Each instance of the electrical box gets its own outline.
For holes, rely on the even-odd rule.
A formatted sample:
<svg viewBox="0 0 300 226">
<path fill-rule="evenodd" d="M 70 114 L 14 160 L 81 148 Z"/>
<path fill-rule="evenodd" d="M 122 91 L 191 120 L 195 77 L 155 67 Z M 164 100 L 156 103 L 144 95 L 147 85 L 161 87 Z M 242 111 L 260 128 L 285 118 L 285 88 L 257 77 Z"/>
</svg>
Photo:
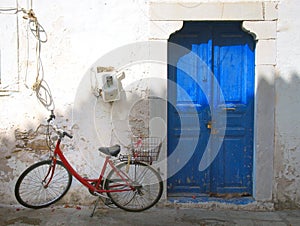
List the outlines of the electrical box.
<svg viewBox="0 0 300 226">
<path fill-rule="evenodd" d="M 101 71 L 97 70 L 96 79 L 97 83 L 95 88 L 96 88 L 98 95 L 102 97 L 104 102 L 111 102 L 116 101 L 120 99 L 120 95 L 122 88 L 121 80 L 125 78 L 125 76 L 124 72 L 120 73 L 118 73 L 115 71 Z"/>
<path fill-rule="evenodd" d="M 115 75 L 108 74 L 104 74 L 102 77 L 103 82 L 102 93 L 102 97 L 105 102 L 110 102 L 115 101 L 120 99 L 120 92 L 119 85 L 119 81 L 117 80 Z"/>
</svg>

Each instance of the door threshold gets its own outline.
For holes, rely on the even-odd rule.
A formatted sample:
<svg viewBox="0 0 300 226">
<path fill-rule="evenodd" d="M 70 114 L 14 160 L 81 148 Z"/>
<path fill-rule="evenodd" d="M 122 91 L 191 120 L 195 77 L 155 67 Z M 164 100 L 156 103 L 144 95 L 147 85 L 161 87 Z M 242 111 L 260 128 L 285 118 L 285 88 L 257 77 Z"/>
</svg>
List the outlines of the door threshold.
<svg viewBox="0 0 300 226">
<path fill-rule="evenodd" d="M 211 197 L 207 195 L 203 195 L 197 196 L 193 195 L 191 196 L 168 196 L 167 201 L 168 199 L 168 202 L 176 204 L 177 203 L 183 203 L 181 204 L 188 203 L 198 204 L 207 203 L 221 203 L 225 204 L 242 205 L 246 205 L 255 202 L 255 200 L 252 196 L 242 197 L 234 197 L 228 198 L 220 197 L 222 198 L 216 197 Z"/>
</svg>

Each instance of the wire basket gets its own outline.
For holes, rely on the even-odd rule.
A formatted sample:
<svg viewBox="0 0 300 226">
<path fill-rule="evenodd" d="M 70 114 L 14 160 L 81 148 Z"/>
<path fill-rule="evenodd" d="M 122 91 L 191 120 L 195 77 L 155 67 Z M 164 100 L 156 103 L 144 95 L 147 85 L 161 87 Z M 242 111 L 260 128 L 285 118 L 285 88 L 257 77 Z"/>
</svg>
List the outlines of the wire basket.
<svg viewBox="0 0 300 226">
<path fill-rule="evenodd" d="M 145 162 L 151 164 L 152 164 L 153 161 L 157 161 L 158 159 L 162 144 L 162 139 L 158 137 L 141 137 L 143 138 L 137 137 L 133 137 L 132 140 L 132 154 L 135 160 Z"/>
</svg>

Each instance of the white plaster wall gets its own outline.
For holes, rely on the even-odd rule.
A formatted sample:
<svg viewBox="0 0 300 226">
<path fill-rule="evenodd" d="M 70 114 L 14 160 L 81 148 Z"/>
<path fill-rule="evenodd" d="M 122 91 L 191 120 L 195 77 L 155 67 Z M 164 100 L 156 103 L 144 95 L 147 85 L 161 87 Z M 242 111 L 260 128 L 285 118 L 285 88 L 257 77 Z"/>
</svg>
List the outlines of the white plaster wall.
<svg viewBox="0 0 300 226">
<path fill-rule="evenodd" d="M 126 1 L 111 0 L 107 1 L 103 0 L 79 1 L 65 1 L 55 0 L 50 2 L 33 0 L 33 9 L 40 23 L 48 33 L 48 41 L 42 44 L 41 58 L 43 63 L 44 73 L 44 78 L 50 86 L 56 107 L 57 123 L 75 135 L 78 140 L 73 142 L 66 140 L 66 154 L 74 166 L 84 174 L 88 173 L 95 174 L 95 169 L 102 164 L 102 158 L 97 152 L 96 147 L 103 145 L 109 145 L 115 141 L 107 138 L 112 135 L 111 126 L 111 104 L 105 104 L 92 95 L 90 84 L 82 90 L 77 90 L 84 81 L 84 76 L 89 73 L 91 66 L 101 57 L 127 44 L 147 40 L 148 32 L 147 4 L 143 1 L 125 0 Z M 16 202 L 13 191 L 17 176 L 29 165 L 45 156 L 45 152 L 36 152 L 16 149 L 15 130 L 26 131 L 35 130 L 40 123 L 44 123 L 49 113 L 37 100 L 31 87 L 35 80 L 36 72 L 35 67 L 35 46 L 36 42 L 31 33 L 27 31 L 27 21 L 22 18 L 23 14 L 19 13 L 18 18 L 19 27 L 13 26 L 8 30 L 19 37 L 19 59 L 14 59 L 19 61 L 20 80 L 19 80 L 20 92 L 6 92 L 7 96 L 1 96 L 0 127 L 1 142 L 0 191 L 1 203 L 7 204 Z M 75 181 L 71 190 L 66 199 L 71 202 L 90 204 L 93 200 L 85 188 L 84 189 Z M 145 71 L 139 66 L 137 70 L 128 69 L 124 80 L 124 84 L 130 84 L 136 81 L 138 76 Z M 101 123 L 101 137 L 97 134 L 91 134 L 88 127 L 95 127 L 95 121 L 84 121 L 93 114 L 93 119 L 99 119 Z M 95 107 L 89 111 L 76 103 L 76 94 L 80 95 L 87 97 L 84 104 Z M 82 128 L 73 120 L 73 115 L 82 117 L 83 122 L 91 122 L 92 124 Z M 18 0 L 19 7 L 30 9 L 30 1 Z M 13 7 L 13 5 L 6 5 L 2 2 L 1 7 Z M 144 90 L 137 90 L 140 94 Z M 24 85 L 28 85 L 28 90 Z M 96 139 L 86 139 L 92 137 Z"/>
<path fill-rule="evenodd" d="M 300 207 L 300 202 L 300 129 L 299 107 L 300 99 L 300 68 L 299 59 L 300 45 L 299 43 L 300 39 L 299 32 L 300 22 L 298 18 L 299 14 L 300 6 L 297 0 L 282 0 L 279 5 L 278 33 L 277 67 L 276 83 L 275 87 L 276 91 L 276 109 L 275 113 L 276 127 L 275 173 L 275 189 L 274 193 L 275 201 L 284 207 Z"/>
<path fill-rule="evenodd" d="M 123 120 L 126 115 L 112 115 L 113 106 L 96 99 L 89 91 L 87 76 L 92 66 L 101 57 L 111 52 L 117 51 L 127 44 L 139 41 L 145 41 L 153 37 L 156 31 L 161 34 L 163 29 L 172 30 L 180 27 L 180 22 L 171 22 L 162 24 L 158 21 L 150 21 L 148 13 L 149 1 L 121 0 L 91 0 L 87 3 L 83 1 L 64 1 L 54 0 L 50 2 L 33 0 L 33 8 L 40 22 L 48 33 L 48 42 L 42 45 L 42 57 L 46 80 L 51 88 L 56 107 L 57 119 L 58 123 L 73 133 L 79 140 L 73 143 L 67 141 L 67 146 L 71 149 L 65 152 L 70 158 L 75 167 L 85 173 L 95 173 L 95 167 L 102 162 L 101 157 L 93 150 L 99 145 L 108 145 L 123 139 L 115 135 L 115 128 L 128 133 L 128 128 L 122 128 L 123 124 L 111 124 L 112 116 Z M 300 168 L 299 135 L 300 119 L 298 115 L 300 70 L 299 58 L 300 46 L 299 25 L 298 14 L 300 7 L 297 0 L 281 0 L 278 5 L 277 52 L 270 52 L 269 56 L 273 55 L 272 65 L 276 63 L 276 72 L 268 74 L 274 67 L 267 71 L 264 85 L 271 90 L 275 87 L 275 125 L 276 129 L 275 140 L 275 155 L 268 158 L 274 158 L 274 178 L 273 201 L 285 207 L 300 206 Z M 0 127 L 1 152 L 0 177 L 0 191 L 1 203 L 16 203 L 13 193 L 14 185 L 18 175 L 29 165 L 40 158 L 39 153 L 16 151 L 15 130 L 26 131 L 34 129 L 45 120 L 49 113 L 38 103 L 32 90 L 25 87 L 25 79 L 27 59 L 29 63 L 26 83 L 30 88 L 35 78 L 35 41 L 29 32 L 29 41 L 27 41 L 26 22 L 19 14 L 19 28 L 11 27 L 11 32 L 18 34 L 19 42 L 19 75 L 19 92 L 12 92 L 7 96 L 1 96 Z M 135 92 L 142 97 L 146 95 L 150 84 L 142 85 L 135 82 L 140 78 L 145 78 L 153 76 L 159 77 L 165 74 L 145 70 L 156 67 L 145 65 L 132 65 L 126 68 L 126 77 L 123 82 L 131 94 Z M 66 201 L 89 204 L 94 199 L 88 199 L 88 193 L 75 182 Z M 273 2 L 260 0 L 205 0 L 193 3 L 189 0 L 182 0 L 180 4 L 184 4 L 185 8 L 197 7 L 201 4 L 216 2 Z M 29 1 L 19 0 L 19 7 L 29 8 Z M 88 111 L 80 105 L 81 101 L 93 110 Z M 80 118 L 81 124 L 74 120 L 74 105 L 76 119 Z M 263 14 L 267 18 L 273 19 L 273 15 Z M 162 93 L 155 91 L 157 95 L 164 96 L 165 89 Z M 92 130 L 88 132 L 89 123 L 93 124 Z M 270 30 L 274 29 L 274 23 L 270 23 Z M 274 136 L 271 134 L 260 134 L 260 136 Z M 27 46 L 29 42 L 29 54 L 27 57 Z M 83 89 L 77 89 L 87 82 Z M 87 168 L 87 162 L 93 164 Z M 166 88 L 162 82 L 162 89 Z M 78 103 L 78 96 L 82 97 Z M 150 2 L 163 2 L 156 0 Z M 172 0 L 166 2 L 179 2 Z M 274 73 L 276 79 L 274 84 Z M 126 101 L 122 103 L 126 106 Z"/>
</svg>

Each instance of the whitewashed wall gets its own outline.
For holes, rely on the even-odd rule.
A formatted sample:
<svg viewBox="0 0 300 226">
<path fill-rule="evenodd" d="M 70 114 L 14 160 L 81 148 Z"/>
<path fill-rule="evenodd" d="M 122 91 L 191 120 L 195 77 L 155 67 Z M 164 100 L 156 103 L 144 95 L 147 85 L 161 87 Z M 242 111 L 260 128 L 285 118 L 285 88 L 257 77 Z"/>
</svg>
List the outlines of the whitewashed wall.
<svg viewBox="0 0 300 226">
<path fill-rule="evenodd" d="M 51 5 L 45 1 L 33 1 L 33 9 L 40 23 L 46 31 L 48 36 L 48 41 L 42 44 L 41 58 L 44 66 L 44 78 L 50 86 L 55 104 L 55 112 L 57 116 L 57 123 L 73 133 L 78 140 L 67 142 L 66 154 L 70 159 L 76 169 L 80 170 L 83 174 L 95 175 L 95 170 L 102 165 L 103 159 L 95 149 L 102 145 L 109 145 L 119 140 L 110 140 L 113 135 L 111 120 L 112 104 L 104 103 L 92 95 L 91 84 L 83 85 L 86 78 L 89 80 L 91 66 L 112 66 L 110 65 L 93 65 L 100 58 L 127 44 L 147 40 L 148 28 L 147 3 L 129 0 L 123 1 L 103 1 L 95 0 L 90 2 L 78 1 L 51 1 Z M 46 156 L 45 145 L 37 144 L 44 139 L 42 135 L 36 136 L 34 132 L 40 123 L 45 124 L 45 119 L 49 116 L 49 112 L 38 102 L 31 88 L 36 78 L 36 53 L 35 48 L 36 42 L 31 33 L 27 28 L 27 20 L 22 19 L 23 13 L 16 15 L 8 15 L 0 14 L 2 23 L 8 21 L 15 26 L 6 27 L 5 32 L 10 32 L 14 38 L 11 52 L 7 51 L 4 53 L 11 54 L 15 61 L 14 65 L 19 73 L 19 84 L 17 92 L 2 91 L 1 102 L 1 110 L 0 114 L 1 122 L 1 182 L 0 189 L 1 203 L 16 203 L 13 192 L 14 187 L 17 177 L 24 169 L 35 161 Z M 66 199 L 72 202 L 90 204 L 95 198 L 89 199 L 89 192 L 75 181 L 72 190 Z M 126 69 L 126 77 L 123 82 L 125 87 L 136 81 L 140 75 L 147 74 L 138 65 L 136 70 Z M 17 6 L 14 1 L 2 1 L 0 7 L 4 8 Z M 17 1 L 20 8 L 30 9 L 30 1 Z M 3 43 L 9 39 L 1 40 L 2 48 L 6 45 L 11 45 L 11 43 Z M 82 98 L 78 100 L 78 96 L 88 97 L 81 102 Z M 1 75 L 10 76 L 11 72 Z M 93 108 L 86 109 L 87 104 Z M 143 93 L 143 90 L 137 90 L 138 93 Z M 19 48 L 16 44 L 19 38 Z M 95 125 L 100 121 L 101 125 Z M 37 148 L 41 150 L 32 151 Z M 7 57 L 2 54 L 2 58 Z"/>
<path fill-rule="evenodd" d="M 296 0 L 283 0 L 279 6 L 278 36 L 277 65 L 277 71 L 275 83 L 276 97 L 276 109 L 275 113 L 276 129 L 275 169 L 274 175 L 275 181 L 274 198 L 281 206 L 290 207 L 300 206 L 300 138 L 300 120 L 299 116 L 300 92 L 300 70 L 299 59 L 300 44 L 299 27 L 300 23 L 297 18 L 300 6 Z"/>
<path fill-rule="evenodd" d="M 128 118 L 128 104 L 136 101 L 130 94 L 137 94 L 138 98 L 149 95 L 149 84 L 145 78 L 160 75 L 147 71 L 149 64 L 136 64 L 124 67 L 126 76 L 123 83 L 127 100 L 118 105 L 105 104 L 90 93 L 90 68 L 98 66 L 112 66 L 110 65 L 101 65 L 104 57 L 124 51 L 128 47 L 133 56 L 144 52 L 140 49 L 136 49 L 132 43 L 148 40 L 152 36 L 153 26 L 160 31 L 171 27 L 161 27 L 159 23 L 152 22 L 149 13 L 149 1 L 135 0 L 119 1 L 115 0 L 65 1 L 54 0 L 50 2 L 42 1 L 33 1 L 33 8 L 40 23 L 48 33 L 48 42 L 43 44 L 41 56 L 44 65 L 45 79 L 51 88 L 56 107 L 57 120 L 60 125 L 71 131 L 77 139 L 74 143 L 67 141 L 66 147 L 70 148 L 66 153 L 75 167 L 84 173 L 95 174 L 95 170 L 102 162 L 101 157 L 95 150 L 97 146 L 121 142 L 125 146 L 127 141 L 128 125 L 121 122 Z M 1 204 L 16 203 L 13 193 L 14 185 L 18 175 L 29 165 L 47 152 L 43 151 L 33 152 L 42 136 L 35 136 L 33 132 L 39 124 L 44 122 L 49 113 L 37 101 L 33 90 L 25 88 L 25 83 L 30 87 L 35 79 L 35 41 L 29 31 L 27 35 L 27 21 L 20 15 L 1 15 L 1 33 L 5 28 L 6 36 L 1 36 L 1 65 L 6 61 L 12 64 L 11 68 L 1 66 L 1 81 L 8 83 L 12 81 L 11 92 L 0 92 L 1 110 L 0 138 L 1 142 L 0 189 Z M 300 207 L 300 168 L 299 135 L 300 119 L 298 115 L 299 103 L 300 55 L 300 38 L 298 30 L 300 24 L 298 17 L 300 6 L 297 0 L 280 0 L 278 6 L 278 11 L 276 52 L 269 52 L 270 56 L 276 54 L 275 71 L 263 84 L 276 92 L 272 97 L 275 104 L 275 134 L 260 134 L 260 136 L 275 136 L 274 156 L 268 156 L 274 160 L 273 184 L 272 199 L 281 207 Z M 93 202 L 87 192 L 75 182 L 66 200 L 86 204 Z M 196 5 L 214 2 L 273 2 L 275 1 L 226 0 L 194 1 Z M 165 87 L 162 81 L 162 87 L 155 88 L 155 95 L 165 97 Z M 6 0 L 0 2 L 0 7 L 16 7 L 15 2 Z M 30 1 L 18 0 L 19 7 L 30 8 Z M 0 88 L 6 91 L 5 84 L 1 84 Z M 13 79 L 4 80 L 13 73 Z M 12 51 L 8 51 L 8 46 L 12 46 Z M 112 123 L 113 119 L 122 123 Z M 120 61 L 127 62 L 126 60 L 117 58 Z M 18 84 L 14 78 L 19 77 Z M 181 0 L 180 3 L 191 2 Z M 173 0 L 167 2 L 180 2 Z"/>
</svg>

